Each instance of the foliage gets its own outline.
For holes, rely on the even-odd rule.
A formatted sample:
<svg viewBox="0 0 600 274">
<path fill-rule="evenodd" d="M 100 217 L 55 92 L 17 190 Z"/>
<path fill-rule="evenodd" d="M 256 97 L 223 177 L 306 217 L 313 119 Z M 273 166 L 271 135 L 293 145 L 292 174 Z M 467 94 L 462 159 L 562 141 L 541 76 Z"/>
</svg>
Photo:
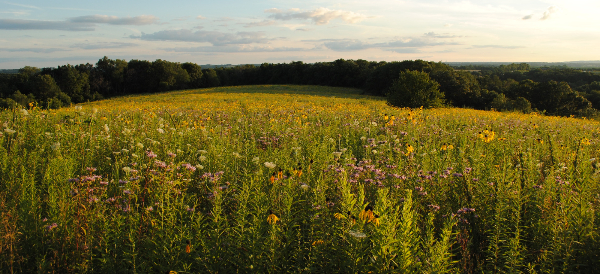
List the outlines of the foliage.
<svg viewBox="0 0 600 274">
<path fill-rule="evenodd" d="M 0 111 L 0 269 L 8 273 L 166 273 L 171 270 L 180 273 L 309 273 L 594 273 L 600 266 L 599 218 L 600 214 L 600 123 L 591 120 L 448 108 L 419 110 L 389 107 L 382 98 L 360 95 L 361 89 L 282 85 L 226 87 L 117 98 L 53 110 L 33 107 Z"/>
<path fill-rule="evenodd" d="M 434 107 L 439 107 L 443 105 L 444 94 L 439 91 L 439 85 L 435 80 L 431 80 L 427 73 L 419 71 L 411 71 L 407 70 L 400 73 L 398 79 L 394 81 L 394 82 L 386 94 L 388 103 L 393 106 L 416 108 L 423 107 L 427 108 Z"/>
</svg>

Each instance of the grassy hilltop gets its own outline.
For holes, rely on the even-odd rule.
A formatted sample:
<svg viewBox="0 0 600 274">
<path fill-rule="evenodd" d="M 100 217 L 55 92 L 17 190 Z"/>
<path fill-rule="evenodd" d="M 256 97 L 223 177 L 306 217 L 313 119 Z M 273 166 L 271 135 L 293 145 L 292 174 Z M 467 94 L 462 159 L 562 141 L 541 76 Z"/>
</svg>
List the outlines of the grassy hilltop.
<svg viewBox="0 0 600 274">
<path fill-rule="evenodd" d="M 3 273 L 55 272 L 64 273 L 164 273 L 172 270 L 181 273 L 301 273 L 479 273 L 483 272 L 592 273 L 600 266 L 600 175 L 600 123 L 589 120 L 450 108 L 438 109 L 400 109 L 387 106 L 384 98 L 364 96 L 357 89 L 284 85 L 225 87 L 116 98 L 55 110 L 4 111 L 0 113 L 0 264 Z"/>
</svg>

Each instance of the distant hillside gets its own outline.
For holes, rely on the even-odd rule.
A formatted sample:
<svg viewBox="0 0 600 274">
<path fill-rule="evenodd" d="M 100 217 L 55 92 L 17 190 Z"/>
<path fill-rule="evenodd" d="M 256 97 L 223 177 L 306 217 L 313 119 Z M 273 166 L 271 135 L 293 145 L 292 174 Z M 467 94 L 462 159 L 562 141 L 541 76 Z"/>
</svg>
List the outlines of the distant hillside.
<svg viewBox="0 0 600 274">
<path fill-rule="evenodd" d="M 595 68 L 600 69 L 600 60 L 598 61 L 581 61 L 559 62 L 521 62 L 529 64 L 531 68 L 554 67 L 582 68 Z M 453 67 L 464 66 L 492 66 L 509 65 L 514 62 L 442 62 L 449 65 Z"/>
</svg>

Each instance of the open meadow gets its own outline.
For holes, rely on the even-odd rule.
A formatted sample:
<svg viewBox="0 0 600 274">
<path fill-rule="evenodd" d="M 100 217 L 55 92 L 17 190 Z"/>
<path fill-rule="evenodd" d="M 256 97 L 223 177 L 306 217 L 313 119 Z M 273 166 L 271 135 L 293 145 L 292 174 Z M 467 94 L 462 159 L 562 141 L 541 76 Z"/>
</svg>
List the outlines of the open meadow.
<svg viewBox="0 0 600 274">
<path fill-rule="evenodd" d="M 435 109 L 403 109 L 387 106 L 385 98 L 360 95 L 360 89 L 283 85 L 226 87 L 114 98 L 55 110 L 3 110 L 0 117 L 0 272 L 7 273 L 244 273 L 592 273 L 600 268 L 600 123 L 590 120 L 451 108 Z"/>
</svg>

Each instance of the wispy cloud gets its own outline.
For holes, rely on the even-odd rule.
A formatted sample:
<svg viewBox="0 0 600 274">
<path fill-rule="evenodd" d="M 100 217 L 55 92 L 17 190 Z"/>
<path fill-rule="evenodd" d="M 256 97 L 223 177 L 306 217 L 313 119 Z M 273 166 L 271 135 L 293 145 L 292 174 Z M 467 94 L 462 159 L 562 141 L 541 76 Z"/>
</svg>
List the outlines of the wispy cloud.
<svg viewBox="0 0 600 274">
<path fill-rule="evenodd" d="M 52 30 L 75 31 L 94 31 L 97 24 L 124 25 L 146 25 L 155 23 L 159 20 L 157 17 L 150 15 L 145 15 L 134 17 L 126 17 L 120 18 L 115 16 L 99 15 L 92 15 L 90 16 L 83 16 L 71 18 L 64 21 L 27 20 L 21 19 L 0 19 L 0 29 L 7 30 Z"/>
<path fill-rule="evenodd" d="M 557 7 L 551 6 L 544 12 L 542 18 L 539 20 L 545 20 L 549 19 L 551 15 L 557 12 L 559 10 L 556 8 Z"/>
<path fill-rule="evenodd" d="M 142 36 L 129 36 L 132 38 L 136 38 L 149 41 L 173 41 L 196 42 L 206 42 L 215 45 L 245 44 L 258 43 L 264 43 L 269 41 L 263 32 L 247 32 L 227 33 L 216 31 L 194 31 L 183 29 L 179 30 L 166 30 L 157 32 L 150 34 L 142 33 Z"/>
<path fill-rule="evenodd" d="M 291 20 L 295 19 L 306 20 L 311 20 L 314 24 L 318 25 L 322 25 L 327 24 L 332 20 L 339 19 L 345 22 L 353 24 L 358 23 L 370 17 L 362 14 L 349 11 L 337 10 L 333 10 L 326 8 L 320 8 L 310 11 L 301 11 L 298 9 L 292 9 L 285 11 L 276 8 L 272 8 L 264 11 L 272 14 L 268 17 L 278 20 Z"/>
<path fill-rule="evenodd" d="M 75 44 L 71 46 L 71 48 L 75 48 L 88 50 L 105 49 L 113 49 L 128 48 L 137 46 L 137 44 L 133 43 L 111 42 L 102 42 L 98 43 L 85 43 Z"/>
<path fill-rule="evenodd" d="M 281 52 L 302 51 L 307 50 L 303 48 L 285 47 L 259 46 L 252 45 L 232 45 L 228 46 L 223 46 L 215 47 L 211 46 L 197 47 L 169 48 L 163 50 L 173 52 Z"/>
<path fill-rule="evenodd" d="M 57 48 L 0 48 L 0 51 L 13 52 L 24 52 L 43 53 L 50 53 L 63 51 L 67 51 L 68 50 Z"/>
<path fill-rule="evenodd" d="M 21 7 L 25 8 L 34 9 L 38 9 L 38 10 L 42 8 L 36 6 L 30 5 L 21 4 L 8 2 L 2 2 L 5 4 Z"/>
<path fill-rule="evenodd" d="M 453 35 L 445 33 L 444 34 L 440 34 L 433 32 L 429 32 L 424 34 L 424 37 L 433 38 L 442 38 L 440 39 L 449 38 L 462 38 L 462 36 Z"/>
<path fill-rule="evenodd" d="M 533 18 L 533 14 L 529 14 L 531 15 L 527 15 L 523 17 L 522 16 L 522 20 L 529 20 Z"/>
<path fill-rule="evenodd" d="M 497 45 L 473 45 L 472 48 L 489 48 L 506 49 L 514 49 L 525 48 L 522 46 L 515 46 Z"/>
<path fill-rule="evenodd" d="M 377 48 L 389 51 L 405 53 L 412 52 L 419 52 L 419 48 L 423 48 L 437 46 L 460 45 L 460 43 L 452 42 L 440 42 L 427 38 L 405 38 L 401 39 L 397 39 L 386 42 L 376 43 L 366 43 L 356 39 L 337 39 L 325 40 L 323 44 L 326 48 L 336 51 L 355 51 L 373 48 Z"/>
<path fill-rule="evenodd" d="M 68 21 L 53 21 L 33 20 L 11 19 L 0 19 L 0 29 L 7 30 L 53 30 L 76 31 L 94 31 L 94 25 L 89 23 L 76 23 Z"/>
<path fill-rule="evenodd" d="M 99 24 L 122 25 L 147 25 L 156 23 L 158 20 L 158 18 L 152 15 L 144 15 L 133 17 L 124 17 L 120 18 L 116 16 L 100 15 L 91 15 L 89 16 L 83 16 L 71 18 L 68 21 L 75 23 L 94 23 Z"/>
<path fill-rule="evenodd" d="M 276 24 L 276 21 L 270 20 L 262 20 L 264 21 L 253 22 L 249 23 L 243 26 L 246 27 L 260 27 L 274 25 Z"/>
</svg>

